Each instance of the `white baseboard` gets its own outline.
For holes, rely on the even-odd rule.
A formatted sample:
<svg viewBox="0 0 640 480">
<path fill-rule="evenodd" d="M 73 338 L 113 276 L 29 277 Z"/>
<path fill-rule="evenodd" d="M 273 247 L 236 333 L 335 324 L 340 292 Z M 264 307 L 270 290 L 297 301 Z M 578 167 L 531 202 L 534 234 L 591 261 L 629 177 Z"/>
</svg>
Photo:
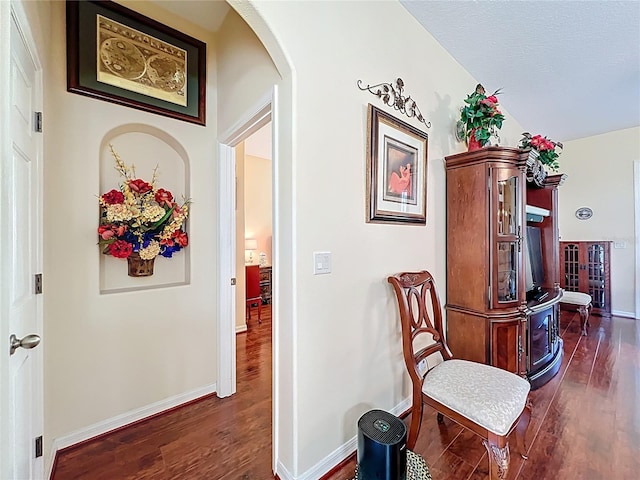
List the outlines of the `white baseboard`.
<svg viewBox="0 0 640 480">
<path fill-rule="evenodd" d="M 295 480 L 294 476 L 292 475 L 280 461 L 278 461 L 277 466 L 277 474 L 280 480 Z"/>
<path fill-rule="evenodd" d="M 277 474 L 281 480 L 316 480 L 320 478 L 355 452 L 357 448 L 357 434 L 311 468 L 298 477 L 293 476 L 286 468 L 285 466 L 278 462 L 277 467 Z M 398 416 L 407 411 L 411 406 L 411 397 L 408 397 L 389 411 L 392 414 Z"/>
<path fill-rule="evenodd" d="M 241 333 L 247 332 L 248 328 L 246 324 L 242 324 L 244 325 L 236 325 L 235 330 L 236 334 Z"/>
<path fill-rule="evenodd" d="M 133 423 L 162 412 L 176 407 L 199 398 L 216 392 L 216 383 L 185 392 L 122 414 L 89 426 L 53 440 L 49 458 L 48 468 L 49 474 L 47 478 L 51 478 L 53 464 L 58 451 Z"/>
<path fill-rule="evenodd" d="M 630 312 L 618 311 L 612 310 L 611 313 L 612 316 L 616 316 L 634 319 L 636 318 L 636 315 L 634 313 Z"/>
</svg>

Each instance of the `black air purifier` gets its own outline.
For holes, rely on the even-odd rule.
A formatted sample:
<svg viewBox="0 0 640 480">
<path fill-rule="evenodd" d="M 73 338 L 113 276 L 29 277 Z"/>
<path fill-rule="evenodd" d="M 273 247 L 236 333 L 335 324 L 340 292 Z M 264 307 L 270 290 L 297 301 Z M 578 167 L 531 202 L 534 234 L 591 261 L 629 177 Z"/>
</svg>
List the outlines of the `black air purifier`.
<svg viewBox="0 0 640 480">
<path fill-rule="evenodd" d="M 362 415 L 358 422 L 357 475 L 358 480 L 406 480 L 406 472 L 407 458 L 406 441 L 407 431 L 404 422 L 397 417 L 383 410 L 372 410 Z"/>
</svg>

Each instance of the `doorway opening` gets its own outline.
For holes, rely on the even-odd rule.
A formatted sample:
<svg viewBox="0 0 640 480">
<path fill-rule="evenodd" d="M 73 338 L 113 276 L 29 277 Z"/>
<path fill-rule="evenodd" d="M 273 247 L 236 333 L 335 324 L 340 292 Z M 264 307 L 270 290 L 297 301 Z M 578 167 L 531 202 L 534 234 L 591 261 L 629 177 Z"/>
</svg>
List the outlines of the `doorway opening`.
<svg viewBox="0 0 640 480">
<path fill-rule="evenodd" d="M 273 290 L 272 274 L 273 270 L 272 237 L 273 233 L 272 210 L 272 126 L 270 121 L 236 147 L 236 183 L 237 187 L 236 204 L 236 245 L 238 254 L 236 261 L 237 271 L 236 280 L 236 332 L 245 332 L 251 325 L 260 324 L 263 304 L 269 312 Z"/>
<path fill-rule="evenodd" d="M 274 85 L 272 92 L 264 98 L 228 133 L 220 136 L 218 170 L 218 206 L 219 228 L 218 255 L 219 260 L 218 281 L 218 365 L 217 394 L 221 398 L 236 394 L 237 376 L 236 367 L 237 363 L 236 340 L 237 329 L 242 332 L 245 311 L 244 280 L 239 283 L 238 273 L 244 277 L 245 253 L 244 218 L 242 220 L 242 234 L 238 236 L 238 180 L 236 176 L 237 158 L 240 150 L 244 151 L 244 141 L 267 125 L 271 124 L 271 160 L 270 165 L 271 181 L 270 194 L 272 199 L 271 212 L 272 231 L 270 245 L 268 240 L 263 240 L 262 246 L 271 248 L 271 257 L 267 256 L 267 262 L 273 265 L 277 265 L 278 240 L 277 227 L 278 218 L 276 177 L 278 124 L 276 115 L 272 115 L 272 106 L 277 101 L 277 89 Z M 272 468 L 275 473 L 278 453 L 278 406 L 277 331 L 278 327 L 277 298 L 277 270 L 272 270 L 270 285 L 272 290 L 268 304 L 271 312 L 271 370 L 271 427 L 273 463 Z M 242 318 L 239 329 L 237 325 L 237 318 Z M 259 264 L 259 251 L 251 253 L 257 256 Z"/>
</svg>

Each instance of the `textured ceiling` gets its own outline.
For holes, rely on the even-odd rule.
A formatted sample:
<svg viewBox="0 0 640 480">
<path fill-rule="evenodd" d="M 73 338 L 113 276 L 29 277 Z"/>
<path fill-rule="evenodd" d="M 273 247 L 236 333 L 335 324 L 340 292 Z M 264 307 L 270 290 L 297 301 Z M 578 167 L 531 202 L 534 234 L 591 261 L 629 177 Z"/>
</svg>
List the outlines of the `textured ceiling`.
<svg viewBox="0 0 640 480">
<path fill-rule="evenodd" d="M 437 1 L 401 0 L 402 4 L 435 38 L 446 50 L 490 92 L 502 87 L 500 102 L 528 132 L 543 134 L 560 142 L 640 125 L 640 1 L 615 1 L 611 0 L 581 1 Z M 476 86 L 470 84 L 469 93 Z"/>
<path fill-rule="evenodd" d="M 407 9 L 457 61 L 491 92 L 501 87 L 500 102 L 527 131 L 545 135 L 557 141 L 565 141 L 640 125 L 640 0 L 538 0 L 510 1 L 399 0 Z M 226 2 L 218 0 L 196 1 L 151 0 L 162 7 L 211 31 L 217 31 L 230 8 Z M 366 8 L 366 3 L 373 0 L 364 0 L 361 7 Z M 469 93 L 476 86 L 470 84 Z"/>
</svg>

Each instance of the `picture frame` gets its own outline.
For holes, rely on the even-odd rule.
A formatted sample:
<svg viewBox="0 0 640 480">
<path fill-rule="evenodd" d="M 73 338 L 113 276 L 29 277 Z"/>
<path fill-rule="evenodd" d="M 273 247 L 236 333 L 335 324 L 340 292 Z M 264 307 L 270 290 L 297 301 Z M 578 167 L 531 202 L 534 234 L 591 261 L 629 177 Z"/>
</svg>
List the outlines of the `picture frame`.
<svg viewBox="0 0 640 480">
<path fill-rule="evenodd" d="M 173 118 L 204 126 L 206 122 L 206 44 L 203 42 L 111 1 L 66 1 L 67 38 L 67 91 Z"/>
<path fill-rule="evenodd" d="M 386 223 L 426 225 L 427 173 L 428 145 L 428 134 L 369 104 L 367 118 L 368 125 L 367 134 L 367 223 Z"/>
</svg>

